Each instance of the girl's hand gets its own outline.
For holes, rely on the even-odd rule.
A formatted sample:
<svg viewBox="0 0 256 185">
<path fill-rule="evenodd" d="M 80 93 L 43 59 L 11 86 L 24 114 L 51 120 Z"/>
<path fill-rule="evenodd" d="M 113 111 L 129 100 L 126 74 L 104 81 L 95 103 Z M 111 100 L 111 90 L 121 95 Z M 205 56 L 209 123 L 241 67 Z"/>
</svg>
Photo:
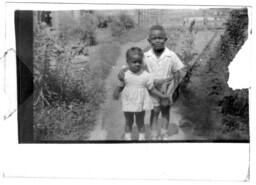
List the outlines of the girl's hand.
<svg viewBox="0 0 256 185">
<path fill-rule="evenodd" d="M 123 67 L 119 72 L 117 76 L 120 81 L 123 82 L 124 82 L 125 73 L 128 69 L 128 67 Z"/>
<path fill-rule="evenodd" d="M 154 86 L 157 87 L 161 86 L 165 81 L 164 79 L 155 79 L 154 82 Z"/>
<path fill-rule="evenodd" d="M 114 100 L 118 100 L 120 96 L 120 93 L 116 88 L 113 93 L 113 98 Z"/>
<path fill-rule="evenodd" d="M 169 96 L 165 94 L 163 94 L 161 98 L 164 99 L 169 99 Z"/>
<path fill-rule="evenodd" d="M 120 97 L 120 95 L 124 87 L 125 86 L 117 86 L 114 90 L 112 96 L 114 100 L 118 100 Z"/>
</svg>

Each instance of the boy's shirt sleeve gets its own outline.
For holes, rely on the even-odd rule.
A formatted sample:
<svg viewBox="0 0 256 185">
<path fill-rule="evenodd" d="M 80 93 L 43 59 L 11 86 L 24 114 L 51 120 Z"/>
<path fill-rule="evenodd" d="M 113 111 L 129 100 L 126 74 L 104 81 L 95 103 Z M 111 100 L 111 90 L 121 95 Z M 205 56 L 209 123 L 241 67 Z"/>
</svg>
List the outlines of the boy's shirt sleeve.
<svg viewBox="0 0 256 185">
<path fill-rule="evenodd" d="M 143 66 L 142 66 L 144 70 L 146 70 L 148 73 L 149 71 L 146 59 L 145 60 L 145 56 L 144 55 L 143 62 Z"/>
<path fill-rule="evenodd" d="M 147 73 L 147 78 L 146 85 L 147 89 L 151 90 L 154 86 L 154 81 L 153 76 L 149 73 Z"/>
<path fill-rule="evenodd" d="M 178 54 L 173 53 L 172 58 L 173 65 L 172 66 L 172 72 L 174 73 L 180 70 L 184 67 L 185 67 L 185 66 L 178 56 L 176 55 Z"/>
</svg>

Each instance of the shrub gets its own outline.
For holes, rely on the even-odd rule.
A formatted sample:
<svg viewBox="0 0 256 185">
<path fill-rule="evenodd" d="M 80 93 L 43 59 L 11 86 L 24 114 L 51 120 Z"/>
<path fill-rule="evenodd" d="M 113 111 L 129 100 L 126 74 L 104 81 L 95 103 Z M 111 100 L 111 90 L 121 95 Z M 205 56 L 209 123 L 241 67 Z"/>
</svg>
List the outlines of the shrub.
<svg viewBox="0 0 256 185">
<path fill-rule="evenodd" d="M 125 30 L 123 26 L 120 22 L 116 21 L 114 21 L 110 24 L 110 28 L 111 30 L 112 36 L 116 37 L 120 37 L 124 32 Z"/>
<path fill-rule="evenodd" d="M 231 90 L 228 86 L 227 82 L 229 74 L 228 76 L 227 72 L 224 77 L 226 82 L 225 94 L 221 101 L 222 117 L 223 115 L 222 125 L 219 126 L 220 132 L 219 138 L 226 138 L 224 135 L 228 134 L 228 139 L 242 139 L 249 140 L 249 117 L 248 94 L 248 89 L 236 90 Z M 226 25 L 226 29 L 224 34 L 221 40 L 220 49 L 219 47 L 220 55 L 220 60 L 223 61 L 219 64 L 225 72 L 227 70 L 228 66 L 244 43 L 248 36 L 248 13 L 247 9 L 235 9 L 230 12 L 229 18 L 225 25 Z"/>
<path fill-rule="evenodd" d="M 89 131 L 93 128 L 96 117 L 96 112 L 92 104 L 85 104 L 77 102 L 73 102 L 72 104 L 68 105 L 63 102 L 58 104 L 54 104 L 38 111 L 34 110 L 34 136 L 35 140 L 39 141 L 46 140 L 83 140 L 88 139 L 88 132 L 84 132 Z"/>
<path fill-rule="evenodd" d="M 118 15 L 115 19 L 113 19 L 110 25 L 110 28 L 113 36 L 118 37 L 119 37 L 126 31 L 131 29 L 135 27 L 135 24 L 132 18 L 128 15 L 124 14 L 122 14 Z"/>
<path fill-rule="evenodd" d="M 34 35 L 33 60 L 33 73 L 34 95 L 34 105 L 37 106 L 37 105 L 42 106 L 49 105 L 55 94 L 55 93 L 50 87 L 50 82 L 49 84 L 51 77 L 50 72 L 51 68 L 50 64 L 53 57 L 56 57 L 58 50 L 56 50 L 53 39 L 48 36 L 46 31 L 47 27 L 39 27 L 35 30 Z"/>
<path fill-rule="evenodd" d="M 60 34 L 61 32 L 62 41 L 69 42 L 70 45 L 73 41 L 78 42 L 82 41 L 85 45 L 95 45 L 97 44 L 95 32 L 98 22 L 97 17 L 93 14 L 89 13 L 85 13 L 81 15 L 80 19 L 75 19 L 70 12 L 63 11 L 65 12 L 62 12 L 58 13 L 58 18 L 60 23 L 59 28 Z"/>
<path fill-rule="evenodd" d="M 247 140 L 249 135 L 248 100 L 248 95 L 247 90 L 233 91 L 229 88 L 227 82 L 228 78 L 227 69 L 229 64 L 244 42 L 246 40 L 247 24 L 246 10 L 242 9 L 232 11 L 226 25 L 226 30 L 223 36 L 213 52 L 204 53 L 205 55 L 204 59 L 206 64 L 196 67 L 187 73 L 190 77 L 182 87 L 183 101 L 184 106 L 183 111 L 185 118 L 189 119 L 196 125 L 198 132 L 205 133 L 209 132 L 214 139 L 243 140 L 243 139 Z M 234 35 L 238 35 L 235 38 Z"/>
<path fill-rule="evenodd" d="M 225 24 L 226 25 L 226 29 L 224 34 L 222 38 L 221 39 L 220 51 L 221 59 L 223 60 L 223 64 L 226 68 L 233 59 L 242 46 L 246 40 L 248 36 L 248 18 L 247 9 L 235 9 L 230 12 L 230 14 L 229 18 Z M 228 75 L 227 78 L 228 80 Z"/>
<path fill-rule="evenodd" d="M 36 29 L 34 35 L 34 70 L 34 131 L 36 140 L 46 139 L 50 140 L 67 139 L 77 140 L 75 139 L 87 138 L 86 134 L 94 124 L 96 117 L 97 111 L 104 98 L 105 89 L 104 88 L 104 83 L 90 67 L 86 61 L 82 61 L 83 69 L 79 71 L 74 71 L 72 61 L 74 57 L 85 53 L 81 52 L 81 45 L 73 46 L 74 40 L 69 40 L 69 36 L 67 32 L 59 32 L 55 35 L 51 32 L 47 31 L 47 27 L 43 28 L 41 27 Z M 79 34 L 75 33 L 73 34 L 77 36 Z"/>
<path fill-rule="evenodd" d="M 97 27 L 100 28 L 107 28 L 110 22 L 111 22 L 111 18 L 109 17 L 104 16 L 102 15 L 98 15 L 97 18 L 98 18 L 98 22 Z"/>
<path fill-rule="evenodd" d="M 135 25 L 134 21 L 130 16 L 125 14 L 121 14 L 120 16 L 119 14 L 119 22 L 121 22 L 124 28 L 127 30 L 134 28 Z"/>
<path fill-rule="evenodd" d="M 86 49 L 91 44 L 87 44 L 89 39 L 76 43 L 84 32 L 80 33 L 76 27 L 63 30 L 64 27 L 57 31 L 53 32 L 48 32 L 42 27 L 35 30 L 34 43 L 34 86 L 35 94 L 34 98 L 35 102 L 34 111 L 34 131 L 36 140 L 59 140 L 68 139 L 72 140 L 87 139 L 87 134 L 94 125 L 100 105 L 104 101 L 105 93 L 105 88 L 104 81 L 119 55 L 119 46 L 116 44 L 110 44 L 102 45 L 97 55 L 100 59 L 96 68 L 92 67 L 85 55 L 89 54 Z M 79 59 L 77 68 L 74 62 L 75 59 Z M 92 58 L 90 62 L 95 62 Z M 81 27 L 86 25 L 84 22 Z M 75 38 L 71 38 L 72 34 Z"/>
</svg>

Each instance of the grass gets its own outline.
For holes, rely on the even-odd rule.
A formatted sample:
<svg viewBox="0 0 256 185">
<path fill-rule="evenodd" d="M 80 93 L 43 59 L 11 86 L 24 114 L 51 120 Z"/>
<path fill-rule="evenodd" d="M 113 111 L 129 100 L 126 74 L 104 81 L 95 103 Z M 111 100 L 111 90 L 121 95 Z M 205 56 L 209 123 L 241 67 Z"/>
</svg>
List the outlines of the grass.
<svg viewBox="0 0 256 185">
<path fill-rule="evenodd" d="M 34 136 L 35 140 L 39 141 L 48 140 L 83 140 L 88 139 L 89 135 L 88 136 L 88 131 L 92 130 L 94 125 L 95 117 L 96 112 L 92 109 L 90 109 L 94 107 L 88 103 L 85 104 L 81 103 L 74 103 L 74 102 L 66 106 L 65 103 L 57 104 L 40 109 L 40 111 L 34 111 Z"/>
</svg>

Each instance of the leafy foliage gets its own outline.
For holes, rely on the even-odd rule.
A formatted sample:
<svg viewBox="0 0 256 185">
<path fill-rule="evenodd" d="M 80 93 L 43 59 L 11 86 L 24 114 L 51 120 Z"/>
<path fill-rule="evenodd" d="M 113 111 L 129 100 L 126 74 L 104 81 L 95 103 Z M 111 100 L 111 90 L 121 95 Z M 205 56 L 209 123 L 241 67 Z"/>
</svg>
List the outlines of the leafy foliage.
<svg viewBox="0 0 256 185">
<path fill-rule="evenodd" d="M 225 34 L 221 37 L 220 41 L 213 52 L 206 50 L 202 59 L 205 64 L 201 62 L 195 66 L 187 73 L 188 79 L 185 78 L 185 82 L 181 88 L 183 97 L 182 102 L 184 106 L 183 111 L 184 116 L 195 124 L 194 126 L 199 134 L 203 134 L 214 139 L 248 140 L 249 133 L 248 102 L 248 93 L 246 89 L 238 91 L 234 91 L 229 88 L 227 83 L 228 77 L 228 66 L 247 38 L 247 30 L 248 24 L 247 9 L 237 9 L 231 11 L 229 20 L 227 20 Z"/>
<path fill-rule="evenodd" d="M 61 14 L 66 21 L 71 21 L 70 23 L 63 21 L 58 31 L 52 29 L 46 26 L 39 26 L 34 33 L 34 123 L 34 138 L 37 140 L 61 140 L 65 139 L 72 140 L 86 139 L 90 130 L 94 125 L 100 105 L 104 100 L 105 95 L 104 80 L 109 73 L 111 68 L 115 63 L 116 59 L 119 54 L 119 47 L 107 44 L 103 47 L 99 53 L 101 58 L 98 65 L 92 68 L 89 62 L 89 50 L 92 45 L 96 44 L 90 36 L 94 34 L 94 23 L 90 26 L 91 23 L 87 24 L 88 20 L 83 20 L 79 23 L 67 15 Z M 91 30 L 93 34 L 88 34 Z M 86 27 L 86 30 L 81 27 Z M 94 62 L 92 58 L 91 62 Z"/>
<path fill-rule="evenodd" d="M 85 106 L 83 103 L 77 103 L 73 102 L 72 104 L 68 105 L 63 102 L 62 104 L 53 104 L 44 108 L 39 111 L 34 110 L 34 131 L 35 129 L 34 136 L 35 140 L 40 140 L 38 141 L 47 140 L 83 140 L 88 138 L 88 132 L 84 131 L 89 131 L 93 128 L 95 119 L 95 110 L 91 109 L 92 107 Z"/>
<path fill-rule="evenodd" d="M 120 14 L 120 15 L 116 17 L 118 18 L 114 18 L 110 24 L 110 28 L 113 36 L 118 37 L 119 37 L 128 30 L 129 30 L 135 27 L 135 24 L 133 19 L 128 15 L 124 14 Z"/>
<path fill-rule="evenodd" d="M 76 19 L 76 18 L 70 15 L 70 12 L 61 12 L 58 16 L 58 17 L 60 24 L 58 30 L 60 34 L 60 39 L 67 44 L 71 44 L 74 42 L 82 42 L 86 45 L 95 45 L 97 44 L 95 32 L 98 22 L 97 17 L 90 13 L 84 13 L 81 17 L 80 19 Z"/>
<path fill-rule="evenodd" d="M 226 83 L 225 95 L 221 102 L 221 108 L 223 117 L 222 124 L 220 127 L 221 133 L 218 137 L 226 139 L 239 139 L 249 140 L 249 116 L 248 93 L 248 89 L 236 90 L 231 90 Z M 228 66 L 246 40 L 248 36 L 248 10 L 244 8 L 245 9 L 236 9 L 231 11 L 229 19 L 226 24 L 226 30 L 222 39 L 220 47 L 221 59 L 223 63 L 222 65 L 224 70 L 227 71 Z M 224 78 L 227 82 L 229 74 L 225 74 Z"/>
</svg>

